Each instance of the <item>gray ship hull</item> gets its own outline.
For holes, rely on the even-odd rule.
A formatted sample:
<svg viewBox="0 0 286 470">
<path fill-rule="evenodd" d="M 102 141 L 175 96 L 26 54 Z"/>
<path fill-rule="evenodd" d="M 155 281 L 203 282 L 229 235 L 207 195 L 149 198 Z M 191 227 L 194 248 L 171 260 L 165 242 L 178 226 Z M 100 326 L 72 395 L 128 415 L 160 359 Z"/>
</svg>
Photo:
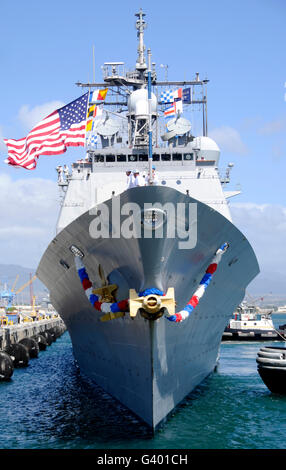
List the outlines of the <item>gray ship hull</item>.
<svg viewBox="0 0 286 470">
<path fill-rule="evenodd" d="M 213 371 L 217 361 L 222 334 L 234 310 L 244 297 L 247 285 L 259 272 L 257 261 L 251 246 L 243 235 L 230 221 L 208 206 L 173 189 L 163 186 L 135 188 L 120 195 L 121 206 L 127 202 L 135 202 L 142 207 L 145 202 L 193 203 L 197 205 L 197 242 L 193 249 L 178 249 L 178 239 L 162 238 L 127 239 L 122 237 L 95 239 L 90 236 L 89 229 L 94 216 L 87 212 L 75 220 L 58 234 L 48 247 L 38 267 L 37 275 L 50 291 L 51 301 L 63 319 L 70 333 L 75 357 L 82 371 L 154 429 L 167 416 L 170 411 L 208 375 Z M 166 292 L 169 287 L 175 287 L 176 311 L 180 310 L 189 302 L 216 250 L 225 242 L 229 243 L 229 248 L 222 258 L 211 284 L 190 317 L 181 323 L 169 322 L 164 316 L 154 321 L 143 318 L 138 314 L 133 320 L 127 312 L 124 317 L 105 322 L 100 321 L 101 313 L 93 308 L 86 297 L 79 280 L 70 246 L 75 244 L 84 254 L 84 263 L 91 279 L 98 285 L 98 266 L 100 262 L 109 282 L 118 285 L 116 300 L 128 299 L 130 287 L 138 292 L 147 288 L 155 287 Z M 105 203 L 111 208 L 113 199 Z"/>
</svg>

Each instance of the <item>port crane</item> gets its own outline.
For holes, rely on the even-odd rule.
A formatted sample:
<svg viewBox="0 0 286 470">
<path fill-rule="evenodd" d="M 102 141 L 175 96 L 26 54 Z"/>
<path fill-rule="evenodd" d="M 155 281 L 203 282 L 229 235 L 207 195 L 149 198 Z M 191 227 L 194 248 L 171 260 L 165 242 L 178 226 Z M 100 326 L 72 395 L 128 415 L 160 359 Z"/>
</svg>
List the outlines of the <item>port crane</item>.
<svg viewBox="0 0 286 470">
<path fill-rule="evenodd" d="M 17 275 L 12 287 L 10 291 L 5 283 L 4 288 L 0 293 L 0 300 L 6 300 L 9 308 L 10 306 L 11 308 L 14 299 L 16 295 L 23 291 L 25 288 L 32 284 L 32 283 L 36 278 L 38 276 L 34 275 L 33 278 L 31 275 L 29 280 L 15 291 L 16 286 L 19 276 L 20 275 Z"/>
</svg>

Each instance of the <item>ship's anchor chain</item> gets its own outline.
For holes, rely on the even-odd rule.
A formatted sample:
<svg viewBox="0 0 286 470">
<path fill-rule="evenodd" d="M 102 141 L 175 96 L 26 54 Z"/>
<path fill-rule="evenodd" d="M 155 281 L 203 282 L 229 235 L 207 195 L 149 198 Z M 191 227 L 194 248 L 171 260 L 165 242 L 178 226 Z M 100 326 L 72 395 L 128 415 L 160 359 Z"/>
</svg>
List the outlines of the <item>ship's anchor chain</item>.
<svg viewBox="0 0 286 470">
<path fill-rule="evenodd" d="M 216 252 L 214 257 L 206 270 L 204 275 L 200 282 L 199 286 L 184 309 L 175 314 L 175 305 L 174 288 L 168 288 L 166 295 L 157 288 L 150 288 L 138 293 L 134 289 L 130 289 L 129 294 L 129 298 L 118 302 L 114 301 L 114 293 L 117 288 L 116 284 L 109 285 L 105 277 L 101 267 L 99 264 L 99 275 L 103 285 L 99 288 L 93 289 L 93 287 L 81 258 L 75 255 L 75 265 L 84 290 L 89 302 L 93 305 L 95 309 L 104 313 L 100 318 L 101 321 L 107 321 L 124 316 L 126 312 L 129 312 L 131 318 L 135 318 L 138 312 L 145 318 L 152 320 L 156 320 L 164 315 L 169 321 L 176 322 L 181 322 L 186 319 L 198 304 L 204 294 L 206 289 L 210 283 L 220 261 L 223 255 L 229 247 L 228 243 L 224 243 Z"/>
</svg>

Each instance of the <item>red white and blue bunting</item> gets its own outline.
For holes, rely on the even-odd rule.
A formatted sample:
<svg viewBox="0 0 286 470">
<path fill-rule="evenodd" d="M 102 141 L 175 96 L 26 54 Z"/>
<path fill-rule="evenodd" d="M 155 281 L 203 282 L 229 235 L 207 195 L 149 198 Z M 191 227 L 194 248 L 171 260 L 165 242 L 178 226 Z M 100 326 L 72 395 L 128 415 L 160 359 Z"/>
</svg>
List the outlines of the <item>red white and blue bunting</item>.
<svg viewBox="0 0 286 470">
<path fill-rule="evenodd" d="M 196 307 L 203 296 L 206 290 L 212 279 L 213 275 L 216 271 L 218 265 L 221 260 L 222 256 L 227 250 L 229 246 L 228 243 L 224 243 L 217 251 L 200 282 L 199 286 L 193 295 L 184 309 L 174 315 L 165 315 L 168 320 L 174 322 L 180 322 L 188 318 L 190 314 Z"/>
<path fill-rule="evenodd" d="M 199 286 L 183 310 L 173 315 L 170 315 L 167 310 L 165 317 L 170 321 L 177 323 L 187 319 L 192 311 L 194 310 L 199 303 L 212 279 L 212 278 L 223 255 L 227 250 L 229 246 L 228 243 L 224 243 L 216 252 L 214 257 L 206 270 L 204 275 L 200 282 Z M 98 296 L 93 293 L 93 287 L 88 275 L 85 267 L 80 257 L 75 256 L 75 264 L 82 286 L 89 301 L 94 308 L 101 312 L 106 313 L 129 312 L 129 303 L 128 299 L 113 303 L 101 302 Z M 161 296 L 165 295 L 162 291 L 156 288 L 148 288 L 138 294 L 139 297 L 144 297 L 153 294 Z"/>
<path fill-rule="evenodd" d="M 128 299 L 118 302 L 111 303 L 105 302 L 101 302 L 98 296 L 91 291 L 93 291 L 93 287 L 88 275 L 85 267 L 81 259 L 77 256 L 75 256 L 75 262 L 76 268 L 84 290 L 87 297 L 92 306 L 97 310 L 104 313 L 108 313 L 125 312 L 129 311 L 129 304 Z"/>
</svg>

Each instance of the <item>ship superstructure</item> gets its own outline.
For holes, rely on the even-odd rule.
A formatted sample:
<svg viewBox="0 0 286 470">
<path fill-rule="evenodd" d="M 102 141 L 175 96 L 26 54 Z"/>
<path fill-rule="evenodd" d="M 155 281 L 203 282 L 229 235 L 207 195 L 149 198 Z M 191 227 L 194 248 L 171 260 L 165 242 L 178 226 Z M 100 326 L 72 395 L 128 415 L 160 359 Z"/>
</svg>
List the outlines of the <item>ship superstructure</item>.
<svg viewBox="0 0 286 470">
<path fill-rule="evenodd" d="M 246 238 L 232 223 L 227 200 L 240 192 L 226 190 L 232 166 L 231 162 L 223 177 L 218 170 L 220 151 L 216 143 L 208 137 L 206 80 L 201 80 L 198 73 L 193 81 L 158 81 L 155 66 L 152 62 L 150 49 L 146 53 L 144 44 L 145 16 L 141 9 L 137 15 L 138 53 L 135 70 L 126 72 L 124 62 L 108 62 L 103 65 L 104 79 L 102 83 L 77 83 L 80 87 L 89 89 L 89 109 L 92 114 L 91 125 L 88 129 L 86 155 L 72 165 L 72 171 L 58 166 L 58 181 L 62 197 L 56 236 L 47 249 L 36 273 L 49 289 L 52 303 L 64 320 L 71 336 L 75 356 L 82 371 L 139 416 L 154 429 L 180 401 L 214 369 L 224 328 L 234 309 L 243 299 L 246 287 L 259 271 L 257 260 Z M 201 113 L 202 132 L 195 137 L 186 110 L 199 106 Z"/>
</svg>

